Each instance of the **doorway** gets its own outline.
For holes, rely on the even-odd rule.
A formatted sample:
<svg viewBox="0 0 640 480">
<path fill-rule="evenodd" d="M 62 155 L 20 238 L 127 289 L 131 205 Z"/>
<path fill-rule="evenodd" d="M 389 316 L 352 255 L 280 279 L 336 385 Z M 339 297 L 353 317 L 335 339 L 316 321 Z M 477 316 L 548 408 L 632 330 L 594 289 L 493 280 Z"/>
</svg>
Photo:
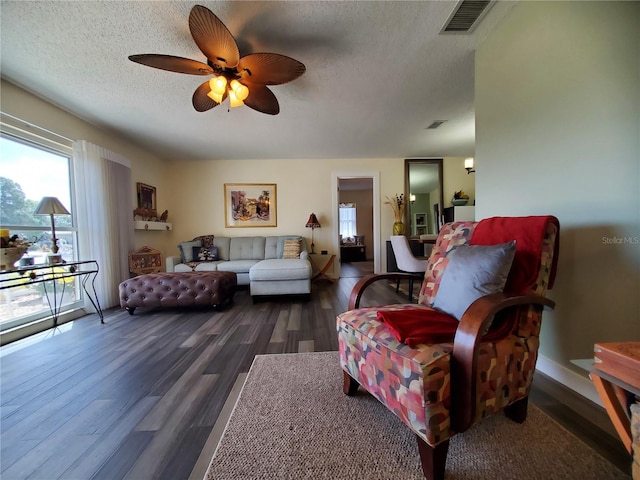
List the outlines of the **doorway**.
<svg viewBox="0 0 640 480">
<path fill-rule="evenodd" d="M 378 172 L 355 172 L 353 173 L 334 173 L 333 178 L 334 189 L 333 202 L 334 247 L 339 259 L 336 270 L 338 277 L 350 276 L 362 276 L 369 273 L 380 272 L 380 237 L 379 220 L 380 216 L 379 177 Z M 340 204 L 353 207 L 355 214 L 355 230 L 347 230 L 354 235 L 340 239 Z"/>
</svg>

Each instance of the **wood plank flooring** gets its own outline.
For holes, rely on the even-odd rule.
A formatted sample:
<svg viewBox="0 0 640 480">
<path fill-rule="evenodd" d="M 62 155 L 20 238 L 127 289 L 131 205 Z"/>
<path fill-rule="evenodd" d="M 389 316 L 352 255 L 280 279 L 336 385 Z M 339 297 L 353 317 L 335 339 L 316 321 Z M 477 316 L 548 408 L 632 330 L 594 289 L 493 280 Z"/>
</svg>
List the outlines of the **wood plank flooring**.
<svg viewBox="0 0 640 480">
<path fill-rule="evenodd" d="M 3 480 L 36 479 L 136 479 L 202 479 L 202 478 L 255 354 L 337 350 L 335 316 L 346 309 L 349 292 L 358 279 L 355 275 L 332 284 L 322 280 L 314 283 L 310 302 L 285 297 L 270 299 L 254 304 L 247 289 L 238 291 L 231 307 L 221 313 L 203 309 L 181 310 L 136 310 L 134 317 L 119 309 L 107 310 L 103 326 L 95 315 L 88 316 L 0 348 L 1 400 L 0 475 Z M 575 431 L 602 454 L 628 471 L 629 460 L 613 435 L 594 422 L 586 420 L 549 393 L 552 389 L 537 388 L 531 399 Z M 363 298 L 366 305 L 380 305 L 405 300 L 383 281 Z M 608 421 L 604 412 L 592 406 L 594 413 L 604 424 Z"/>
</svg>

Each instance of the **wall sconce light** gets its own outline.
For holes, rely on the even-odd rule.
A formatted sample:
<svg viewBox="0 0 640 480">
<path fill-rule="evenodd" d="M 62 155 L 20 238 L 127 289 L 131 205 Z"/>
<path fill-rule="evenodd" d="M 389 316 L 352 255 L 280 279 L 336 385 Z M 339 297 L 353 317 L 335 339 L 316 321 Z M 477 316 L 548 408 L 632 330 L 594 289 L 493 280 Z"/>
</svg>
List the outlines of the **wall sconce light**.
<svg viewBox="0 0 640 480">
<path fill-rule="evenodd" d="M 467 171 L 468 174 L 473 173 L 475 173 L 474 164 L 474 159 L 473 157 L 469 157 L 464 160 L 464 167 Z"/>
<path fill-rule="evenodd" d="M 416 195 L 414 194 L 410 194 L 410 196 L 409 196 L 411 204 L 413 204 L 414 203 L 416 199 Z"/>
</svg>

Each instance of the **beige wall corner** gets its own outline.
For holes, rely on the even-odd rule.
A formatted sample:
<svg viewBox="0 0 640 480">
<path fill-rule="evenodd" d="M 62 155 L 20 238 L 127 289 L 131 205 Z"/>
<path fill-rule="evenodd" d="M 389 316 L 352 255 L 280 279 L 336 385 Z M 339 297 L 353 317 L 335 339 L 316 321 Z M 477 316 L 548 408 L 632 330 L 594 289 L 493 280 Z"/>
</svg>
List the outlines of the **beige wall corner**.
<svg viewBox="0 0 640 480">
<path fill-rule="evenodd" d="M 594 342 L 640 340 L 640 107 L 640 45 L 638 33 L 640 22 L 640 4 L 636 2 L 519 2 L 479 47 L 476 54 L 476 172 L 477 216 L 553 214 L 559 218 L 561 226 L 561 242 L 557 282 L 550 296 L 558 303 L 555 310 L 544 315 L 540 353 L 553 361 L 575 371 L 569 359 L 592 357 Z"/>
</svg>

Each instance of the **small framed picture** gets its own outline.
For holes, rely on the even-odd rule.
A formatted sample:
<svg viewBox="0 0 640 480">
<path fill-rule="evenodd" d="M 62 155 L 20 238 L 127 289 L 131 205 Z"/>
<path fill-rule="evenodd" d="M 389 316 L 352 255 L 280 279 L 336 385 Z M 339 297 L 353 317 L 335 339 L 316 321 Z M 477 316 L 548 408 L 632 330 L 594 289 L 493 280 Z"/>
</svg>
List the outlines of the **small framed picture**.
<svg viewBox="0 0 640 480">
<path fill-rule="evenodd" d="M 137 190 L 138 208 L 141 209 L 153 210 L 157 210 L 156 201 L 156 188 L 152 186 L 143 183 L 137 182 Z"/>
<path fill-rule="evenodd" d="M 230 228 L 243 227 L 277 227 L 277 209 L 276 184 L 236 183 L 224 184 L 225 226 Z"/>
</svg>

